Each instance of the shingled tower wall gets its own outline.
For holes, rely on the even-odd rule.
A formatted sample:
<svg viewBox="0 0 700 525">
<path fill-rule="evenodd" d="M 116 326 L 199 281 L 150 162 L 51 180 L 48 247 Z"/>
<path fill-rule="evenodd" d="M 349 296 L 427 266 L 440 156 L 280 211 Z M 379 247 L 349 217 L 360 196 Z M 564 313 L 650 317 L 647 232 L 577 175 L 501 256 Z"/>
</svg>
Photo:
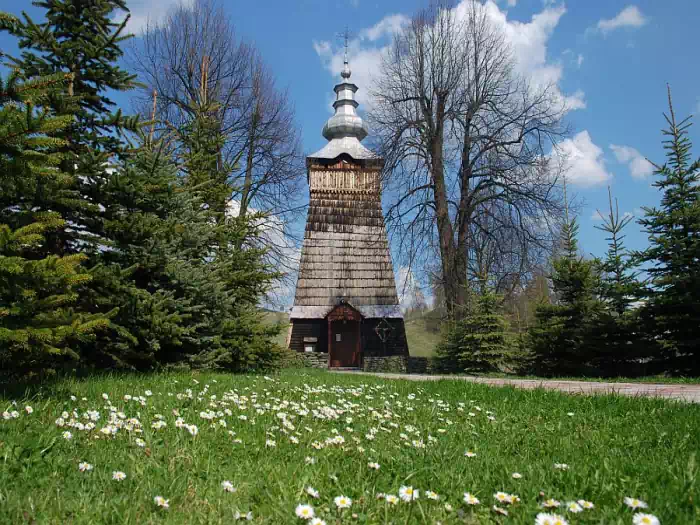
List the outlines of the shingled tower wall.
<svg viewBox="0 0 700 525">
<path fill-rule="evenodd" d="M 358 86 L 349 82 L 350 71 L 346 60 L 341 83 L 336 86 L 335 114 L 324 126 L 323 135 L 330 141 L 323 149 L 307 158 L 310 201 L 294 304 L 290 317 L 289 348 L 299 351 L 328 352 L 330 343 L 330 366 L 360 366 L 364 356 L 408 355 L 403 317 L 400 309 L 381 205 L 380 175 L 384 162 L 359 142 L 367 136 L 367 128 L 355 111 L 358 105 L 354 98 Z"/>
</svg>

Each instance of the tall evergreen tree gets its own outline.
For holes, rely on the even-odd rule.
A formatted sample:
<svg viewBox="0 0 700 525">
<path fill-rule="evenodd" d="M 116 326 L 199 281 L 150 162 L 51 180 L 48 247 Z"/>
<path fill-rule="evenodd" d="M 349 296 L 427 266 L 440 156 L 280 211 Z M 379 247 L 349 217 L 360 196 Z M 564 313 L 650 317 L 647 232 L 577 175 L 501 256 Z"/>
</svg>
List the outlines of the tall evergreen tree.
<svg viewBox="0 0 700 525">
<path fill-rule="evenodd" d="M 170 237 L 175 234 L 171 217 L 177 214 L 182 205 L 178 190 L 179 181 L 176 168 L 161 142 L 153 143 L 140 134 L 137 138 L 140 145 L 112 166 L 112 172 L 103 189 L 104 234 L 110 241 L 110 248 L 93 255 L 95 280 L 85 299 L 99 312 L 117 306 L 112 322 L 114 330 L 102 343 L 102 351 L 88 357 L 94 366 L 149 369 L 168 359 L 167 354 L 172 347 L 180 344 L 180 337 L 187 328 L 187 321 L 178 310 L 179 305 L 167 274 L 169 259 L 173 255 L 169 248 Z M 186 303 L 187 297 L 179 299 Z"/>
<path fill-rule="evenodd" d="M 603 221 L 602 225 L 594 227 L 607 233 L 608 249 L 604 259 L 596 259 L 597 268 L 600 274 L 599 296 L 603 304 L 604 308 L 594 325 L 591 340 L 596 349 L 595 356 L 592 363 L 601 375 L 615 376 L 622 375 L 633 375 L 643 370 L 642 359 L 647 357 L 651 347 L 647 342 L 639 323 L 638 309 L 631 307 L 638 298 L 643 286 L 638 279 L 637 260 L 624 246 L 624 228 L 634 219 L 630 216 L 620 217 L 617 200 L 613 203 L 612 195 L 609 188 L 609 209 L 606 215 L 598 211 Z"/>
<path fill-rule="evenodd" d="M 543 375 L 575 375 L 596 373 L 590 364 L 595 355 L 595 343 L 590 339 L 592 323 L 599 317 L 602 310 L 602 304 L 596 296 L 599 286 L 599 276 L 595 261 L 584 259 L 578 252 L 578 225 L 575 217 L 570 219 L 567 211 L 566 218 L 561 230 L 562 248 L 562 255 L 554 260 L 551 278 L 555 300 L 554 304 L 544 303 L 537 307 L 535 324 L 529 331 L 528 344 L 533 354 L 533 365 L 536 373 Z"/>
<path fill-rule="evenodd" d="M 620 217 L 617 199 L 615 199 L 614 206 L 610 188 L 608 188 L 609 198 L 609 210 L 606 216 L 599 211 L 598 212 L 603 221 L 602 225 L 595 226 L 595 228 L 608 234 L 608 248 L 605 259 L 597 261 L 601 274 L 601 296 L 608 304 L 611 309 L 619 318 L 628 312 L 632 303 L 636 301 L 640 291 L 640 284 L 638 280 L 639 273 L 636 269 L 638 263 L 627 250 L 624 245 L 625 236 L 623 232 L 626 226 L 633 220 L 633 216 L 626 216 Z"/>
<path fill-rule="evenodd" d="M 192 363 L 199 366 L 240 370 L 272 366 L 277 358 L 277 349 L 271 340 L 278 328 L 263 323 L 257 304 L 278 274 L 264 264 L 264 250 L 257 248 L 263 216 L 248 214 L 243 217 L 228 213 L 233 190 L 227 179 L 234 166 L 222 161 L 221 150 L 224 138 L 217 120 L 216 105 L 209 103 L 203 80 L 201 93 L 190 107 L 191 121 L 176 134 L 182 146 L 183 188 L 188 198 L 178 220 L 188 227 L 176 241 L 181 244 L 174 247 L 174 252 L 181 254 L 180 265 L 173 268 L 178 274 L 178 280 L 189 285 L 186 295 L 193 298 L 195 309 L 190 315 L 197 329 L 187 341 L 187 347 L 192 349 Z"/>
<path fill-rule="evenodd" d="M 47 253 L 59 255 L 78 254 L 88 255 L 85 264 L 93 276 L 76 305 L 78 310 L 88 315 L 100 315 L 113 319 L 118 312 L 113 305 L 118 304 L 117 295 L 101 303 L 92 299 L 110 289 L 119 292 L 129 285 L 126 273 L 115 268 L 105 272 L 102 266 L 101 253 L 113 249 L 114 242 L 105 231 L 106 190 L 113 170 L 108 165 L 116 163 L 126 150 L 122 135 L 124 130 L 137 130 L 137 119 L 124 117 L 110 97 L 110 92 L 132 89 L 135 77 L 118 66 L 117 60 L 122 56 L 121 43 L 131 35 L 123 35 L 128 16 L 121 22 L 115 22 L 127 8 L 123 0 L 42 0 L 33 2 L 35 6 L 44 9 L 45 20 L 36 22 L 24 12 L 21 21 L 2 28 L 18 38 L 20 56 L 9 58 L 9 65 L 18 69 L 24 78 L 30 79 L 53 74 L 70 74 L 71 78 L 63 91 L 48 99 L 47 106 L 55 116 L 70 116 L 72 121 L 56 135 L 63 140 L 61 170 L 72 178 L 77 198 L 48 207 L 60 213 L 68 222 L 70 227 L 47 232 L 45 247 Z M 133 335 L 115 322 L 110 322 L 110 331 L 100 343 L 83 348 L 85 356 L 100 363 L 110 362 L 126 346 Z"/>
<path fill-rule="evenodd" d="M 79 342 L 93 341 L 95 334 L 109 323 L 105 318 L 80 316 L 73 311 L 80 287 L 91 280 L 81 265 L 86 257 L 76 254 L 62 256 L 45 254 L 46 234 L 66 228 L 66 221 L 58 211 L 42 209 L 42 204 L 72 199 L 72 177 L 60 171 L 59 166 L 63 157 L 60 151 L 65 142 L 56 136 L 72 123 L 70 116 L 54 116 L 46 109 L 51 97 L 59 96 L 65 84 L 71 80 L 70 75 L 60 74 L 20 82 L 16 71 L 4 82 L 0 81 L 0 365 L 3 370 L 22 375 L 51 372 L 67 359 L 77 360 L 79 356 L 72 347 Z M 14 22 L 6 15 L 0 15 L 3 24 Z"/>
<path fill-rule="evenodd" d="M 65 154 L 61 164 L 62 171 L 74 176 L 82 199 L 70 203 L 59 211 L 75 226 L 49 236 L 48 243 L 56 254 L 86 252 L 91 246 L 94 251 L 108 243 L 102 236 L 101 193 L 109 175 L 105 168 L 114 155 L 121 153 L 124 148 L 121 133 L 124 129 L 135 129 L 137 122 L 135 118 L 125 118 L 108 95 L 110 90 L 123 91 L 133 88 L 135 76 L 120 68 L 117 62 L 122 55 L 121 43 L 132 35 L 123 35 L 128 16 L 121 22 L 114 22 L 120 11 L 127 11 L 125 0 L 42 0 L 33 2 L 34 6 L 45 9 L 45 20 L 38 23 L 23 11 L 23 19 L 12 25 L 6 25 L 2 28 L 17 37 L 21 53 L 19 57 L 9 57 L 9 65 L 19 70 L 24 78 L 30 79 L 60 73 L 72 75 L 64 91 L 49 98 L 47 105 L 56 116 L 72 116 L 72 122 L 56 135 L 65 141 L 60 151 Z"/>
<path fill-rule="evenodd" d="M 450 323 L 443 340 L 437 348 L 437 354 L 440 359 L 456 363 L 460 369 L 470 373 L 496 371 L 511 368 L 515 340 L 511 340 L 511 336 L 508 332 L 508 324 L 503 313 L 502 299 L 489 290 L 485 290 L 470 302 L 467 310 L 461 319 Z"/>
<path fill-rule="evenodd" d="M 598 211 L 603 223 L 595 228 L 607 233 L 608 248 L 605 258 L 596 262 L 601 277 L 599 294 L 605 308 L 597 320 L 591 335 L 597 350 L 593 363 L 602 375 L 632 375 L 640 366 L 640 359 L 646 357 L 649 347 L 644 341 L 638 320 L 638 311 L 631 306 L 638 299 L 642 286 L 638 279 L 637 262 L 624 246 L 624 229 L 634 218 L 630 216 L 620 216 L 617 198 L 614 202 L 609 187 L 609 209 L 606 215 Z"/>
<path fill-rule="evenodd" d="M 691 154 L 692 144 L 688 136 L 688 130 L 692 123 L 690 117 L 678 122 L 674 112 L 669 88 L 668 95 L 669 113 L 664 115 L 669 128 L 663 130 L 667 161 L 662 165 L 654 165 L 656 179 L 653 185 L 663 192 L 660 207 L 644 208 L 645 217 L 638 221 L 649 235 L 650 247 L 639 254 L 641 262 L 650 264 L 645 268 L 651 279 L 651 286 L 646 295 L 646 305 L 643 312 L 645 324 L 652 326 L 663 348 L 663 357 L 671 370 L 680 373 L 700 373 L 700 159 L 692 161 Z"/>
</svg>

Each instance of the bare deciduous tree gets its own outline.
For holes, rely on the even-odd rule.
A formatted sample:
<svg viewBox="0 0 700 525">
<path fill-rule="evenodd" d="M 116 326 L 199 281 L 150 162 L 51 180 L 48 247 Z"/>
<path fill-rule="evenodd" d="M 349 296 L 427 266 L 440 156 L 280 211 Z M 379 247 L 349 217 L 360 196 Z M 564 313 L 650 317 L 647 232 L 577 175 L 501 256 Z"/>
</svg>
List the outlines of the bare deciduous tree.
<svg viewBox="0 0 700 525">
<path fill-rule="evenodd" d="M 387 212 L 387 222 L 411 264 L 438 255 L 447 312 L 454 317 L 468 300 L 471 280 L 495 279 L 497 288 L 517 282 L 552 245 L 554 235 L 551 227 L 564 206 L 557 182 L 557 171 L 546 152 L 566 131 L 560 123 L 566 109 L 555 86 L 534 86 L 516 72 L 514 58 L 502 32 L 493 24 L 479 2 L 472 2 L 457 10 L 439 2 L 414 17 L 410 25 L 395 36 L 392 46 L 383 59 L 369 117 L 379 149 L 386 158 L 385 183 L 389 194 L 395 196 Z"/>
<path fill-rule="evenodd" d="M 228 179 L 232 189 L 230 212 L 242 215 L 253 212 L 268 214 L 269 220 L 263 220 L 264 237 L 277 268 L 293 271 L 297 240 L 289 226 L 303 209 L 300 199 L 305 170 L 301 150 L 300 131 L 295 121 L 295 111 L 286 91 L 278 87 L 272 73 L 254 47 L 238 38 L 232 20 L 215 0 L 197 0 L 191 5 L 181 4 L 169 12 L 162 22 L 148 25 L 142 36 L 130 50 L 129 61 L 145 87 L 134 105 L 146 116 L 151 116 L 154 91 L 157 102 L 155 114 L 158 133 L 184 129 L 192 117 L 191 110 L 203 95 L 215 103 L 221 133 L 226 137 L 221 153 L 221 163 L 235 166 Z"/>
</svg>

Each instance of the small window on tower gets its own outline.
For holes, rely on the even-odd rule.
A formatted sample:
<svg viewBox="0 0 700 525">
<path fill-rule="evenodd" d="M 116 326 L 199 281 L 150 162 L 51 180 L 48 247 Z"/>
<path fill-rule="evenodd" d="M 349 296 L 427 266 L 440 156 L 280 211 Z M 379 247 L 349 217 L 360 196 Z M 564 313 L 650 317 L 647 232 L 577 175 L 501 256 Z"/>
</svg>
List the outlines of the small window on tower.
<svg viewBox="0 0 700 525">
<path fill-rule="evenodd" d="M 341 342 L 342 338 L 341 339 L 341 334 L 339 333 L 337 333 L 335 338 L 336 342 Z"/>
</svg>

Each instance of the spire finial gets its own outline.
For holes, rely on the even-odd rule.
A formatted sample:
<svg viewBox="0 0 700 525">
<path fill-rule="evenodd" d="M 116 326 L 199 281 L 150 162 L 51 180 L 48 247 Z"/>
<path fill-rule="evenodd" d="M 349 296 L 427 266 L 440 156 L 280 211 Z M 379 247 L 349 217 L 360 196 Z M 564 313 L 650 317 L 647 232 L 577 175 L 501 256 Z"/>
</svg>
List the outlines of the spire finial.
<svg viewBox="0 0 700 525">
<path fill-rule="evenodd" d="M 346 28 L 344 32 L 339 34 L 339 36 L 343 37 L 344 41 L 344 65 L 343 70 L 341 73 L 341 77 L 345 79 L 349 79 L 351 75 L 351 71 L 349 67 L 348 56 L 348 52 L 350 33 L 349 29 L 346 25 Z"/>
</svg>

